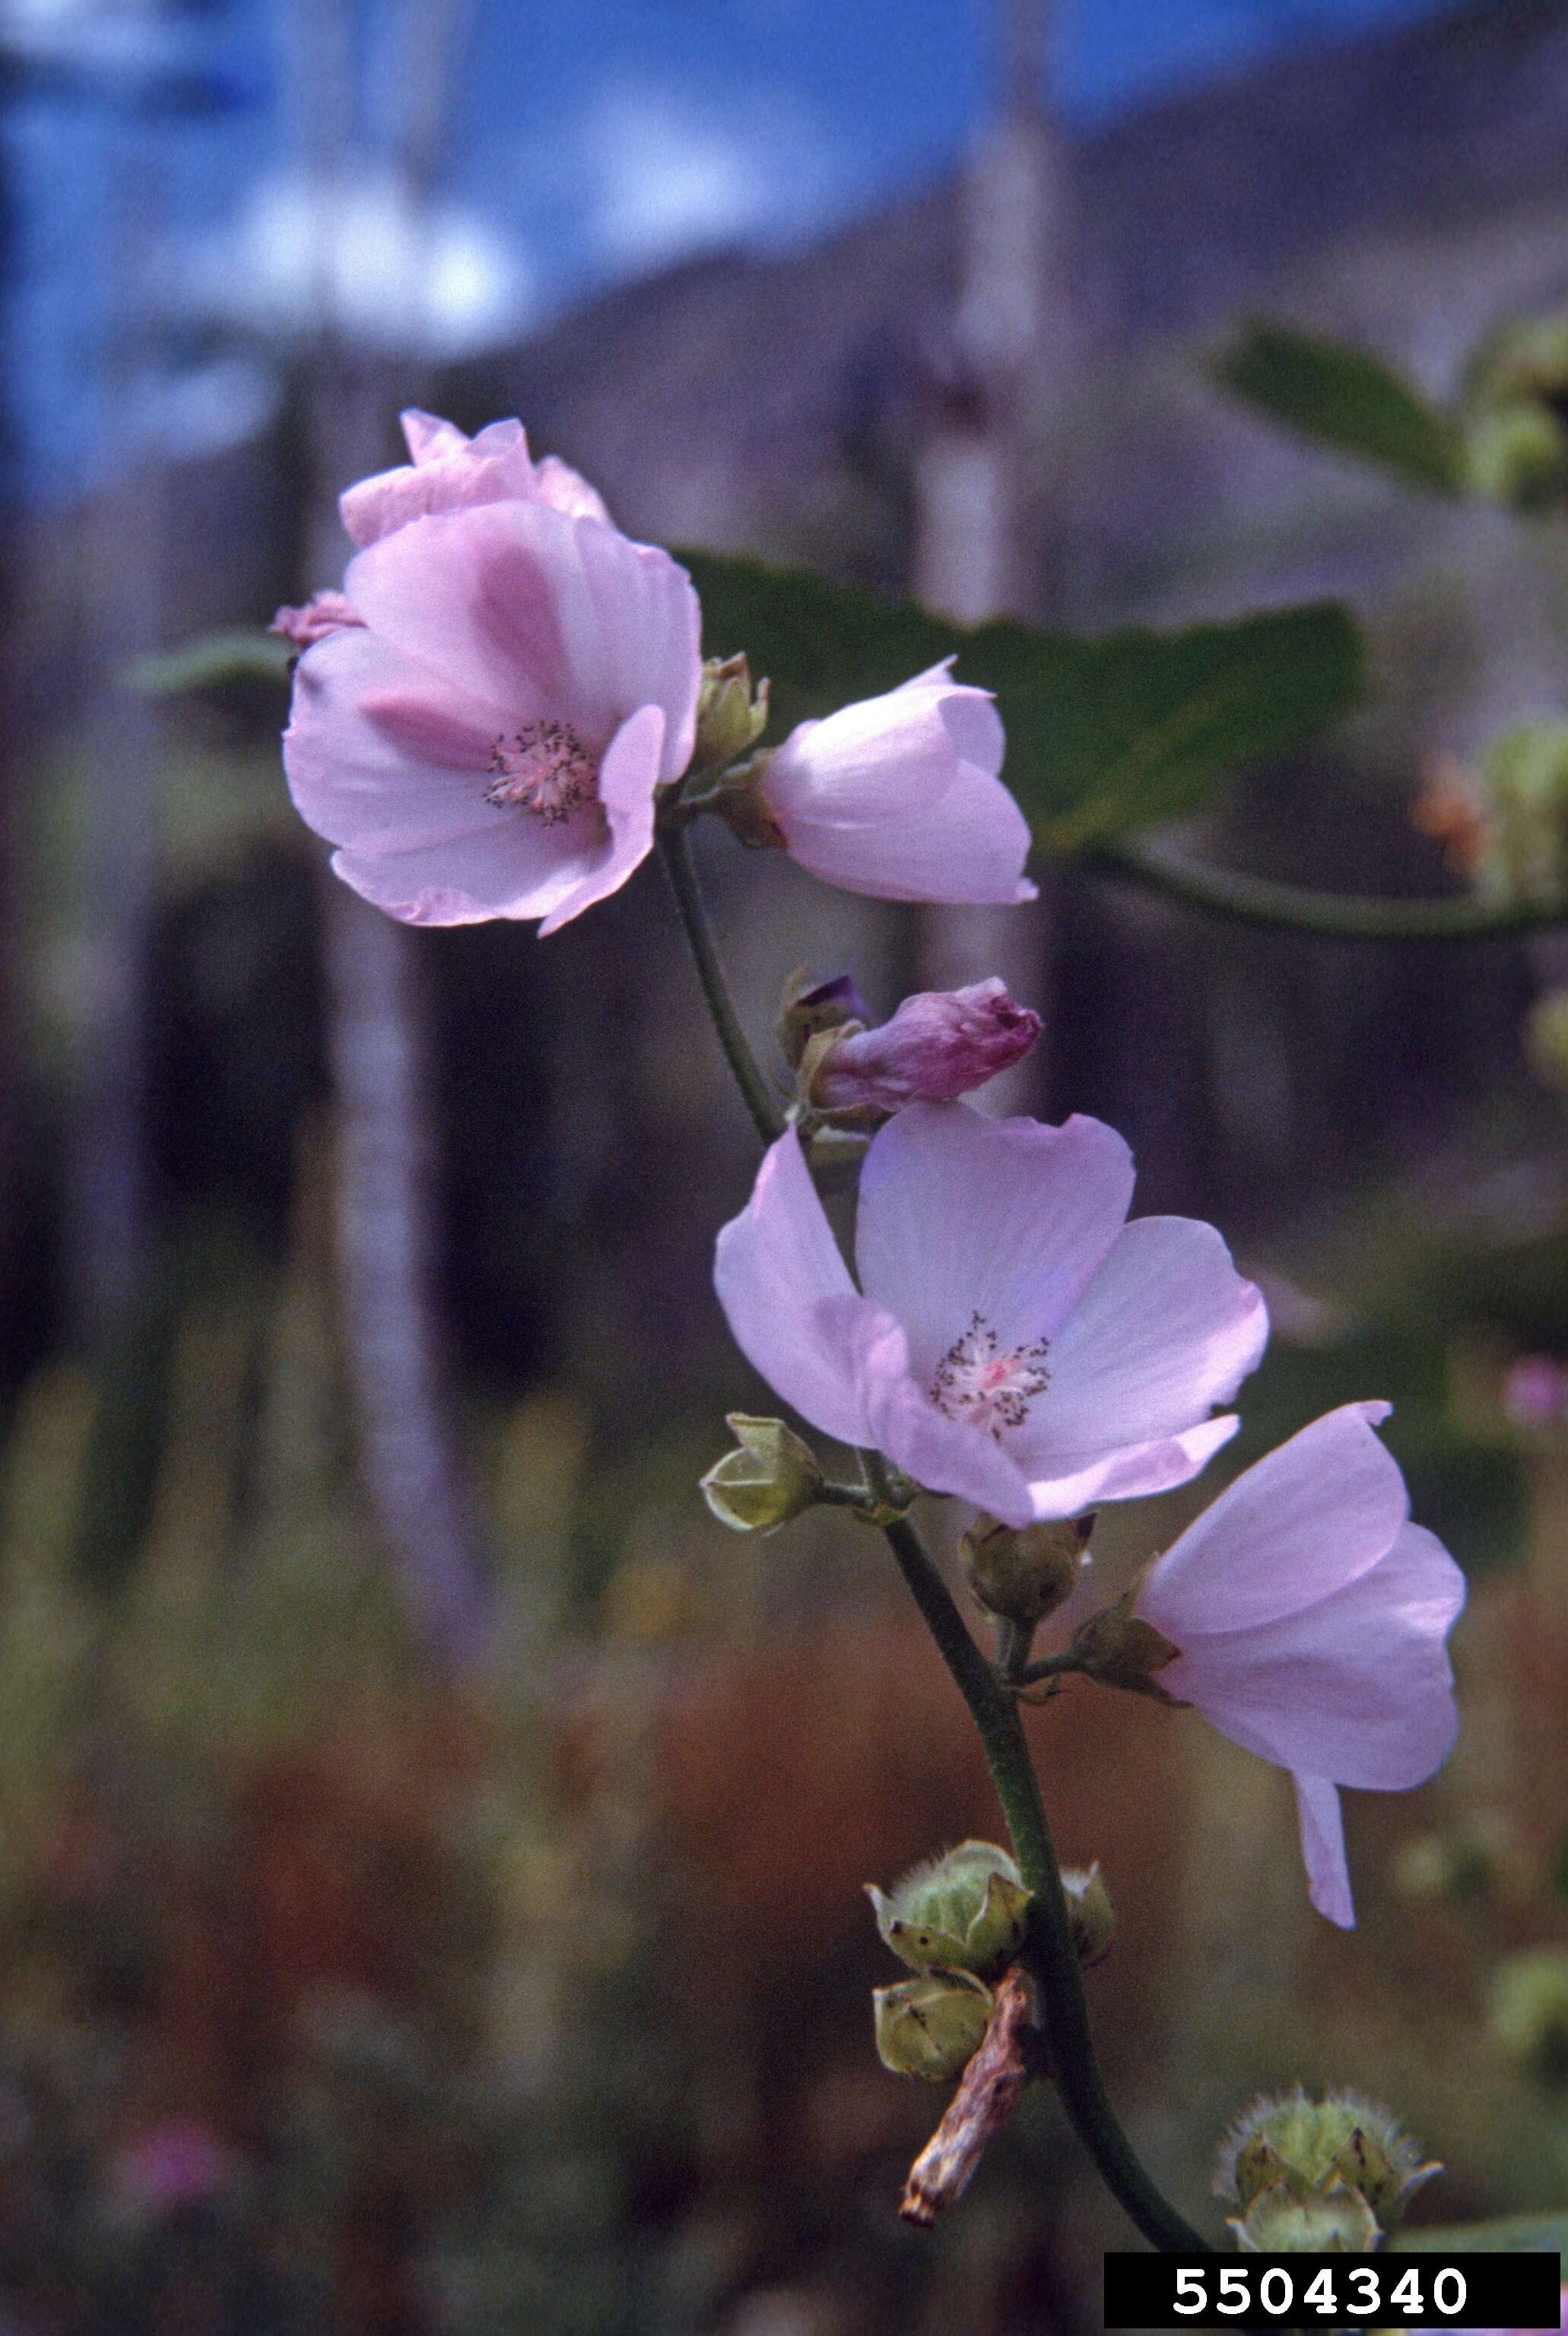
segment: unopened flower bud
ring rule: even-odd
[[[957,2078],[984,2039],[992,2007],[991,1992],[980,1981],[958,1971],[927,1973],[873,1991],[875,2038],[879,2058],[890,2071],[942,2082]]]
[[[696,741],[691,767],[697,772],[723,770],[750,752],[763,733],[768,718],[768,682],[765,679],[754,688],[745,656],[740,655],[724,660],[709,659],[704,665],[697,707]]]
[[[1359,2227],[1363,2217],[1339,2197],[1341,2190],[1355,2194],[1364,2204],[1375,2235],[1359,2241],[1342,2238],[1338,2244],[1368,2245],[1400,2219],[1411,2197],[1440,2167],[1423,2155],[1386,2110],[1355,2092],[1330,2093],[1320,2100],[1311,2100],[1299,2086],[1286,2095],[1261,2098],[1236,2121],[1221,2146],[1214,2184],[1216,2194],[1242,2206],[1253,2247],[1301,2247],[1330,2242],[1259,2236],[1256,2209],[1266,2199],[1272,2201],[1265,2219],[1282,2214],[1285,2204],[1330,2211],[1336,2227]]]
[[[1523,2065],[1544,2084],[1560,2087],[1568,2082],[1568,1953],[1552,1945],[1509,1953],[1496,1967],[1491,1983],[1488,2026],[1492,2037],[1508,2058]]]
[[[802,1514],[820,1498],[823,1475],[809,1446],[781,1420],[729,1415],[727,1423],[739,1440],[739,1448],[728,1453],[700,1480],[700,1488],[713,1514],[734,1531],[767,1532]]]
[[[1568,890],[1568,721],[1559,718],[1519,724],[1498,735],[1485,757],[1485,773],[1489,812],[1485,847],[1479,873],[1481,886],[1497,898],[1552,905],[1560,902]]]
[[[852,975],[846,972],[821,981],[810,967],[802,967],[790,976],[785,984],[775,1029],[781,1047],[792,1069],[797,1069],[811,1041],[832,1031],[865,1028],[872,1015]]]
[[[1466,479],[1474,493],[1516,511],[1536,514],[1556,508],[1568,497],[1568,435],[1552,407],[1536,397],[1506,399],[1476,417],[1466,433],[1463,450]]]
[[[1073,1666],[1103,1684],[1145,1695],[1162,1702],[1173,1701],[1154,1675],[1177,1658],[1180,1649],[1145,1620],[1132,1611],[1137,1591],[1134,1589],[1083,1625],[1074,1637],[1068,1652]]]
[[[1108,1952],[1115,1939],[1115,1919],[1112,1903],[1096,1861],[1087,1870],[1063,1868],[1060,1878],[1067,1903],[1072,1932],[1080,1967],[1087,1968],[1100,1961]]]
[[[966,1578],[977,1602],[990,1615],[1031,1630],[1065,1601],[1078,1583],[1095,1520],[1093,1512],[1076,1520],[1047,1521],[1013,1530],[981,1511],[961,1542],[961,1557]]]
[[[921,993],[906,998],[888,1022],[872,1029],[846,1030],[821,1046],[809,1064],[802,1063],[802,1100],[822,1112],[891,1114],[915,1101],[952,1101],[969,1094],[1018,1061],[1036,1043],[1042,1026],[1038,1015],[1013,1001],[1003,981],[995,978],[958,990]]]
[[[1016,1956],[1023,1942],[1029,1893],[1021,1883],[1016,1864],[1007,1852],[992,1844],[969,1840],[940,1857],[918,1864],[895,1884],[891,1895],[867,1884],[882,1940],[902,1961],[919,1971],[935,1967],[988,1977],[998,1973]]]
[[[1310,2253],[1370,2251],[1376,2248],[1383,2234],[1365,2197],[1344,2183],[1334,2183],[1328,2191],[1301,2200],[1284,2184],[1261,2192],[1242,2217],[1230,2217],[1229,2224],[1242,2253],[1302,2252]]]

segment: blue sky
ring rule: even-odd
[[[453,126],[451,214],[432,241],[438,336],[453,348],[537,323],[581,295],[705,247],[797,240],[940,172],[961,153],[984,113],[991,0],[475,0],[472,39]],[[254,343],[287,333],[315,244],[291,154],[278,34],[290,0],[213,0],[172,15],[148,0],[0,0],[0,32],[43,66],[11,105],[5,143],[19,216],[9,335],[10,392],[28,479],[57,489],[105,439],[101,415],[117,410],[122,436],[138,426],[126,400],[104,401],[105,357],[116,317],[124,364],[150,377],[160,364],[126,328],[152,307],[226,314]],[[1057,0],[1057,98],[1076,121],[1105,117],[1180,83],[1234,71],[1267,51],[1329,41],[1368,24],[1432,13],[1437,0]],[[396,318],[408,246],[369,150],[360,182],[346,196],[336,232],[346,307],[374,330]],[[252,356],[185,379],[170,433],[239,427],[266,384]],[[226,104],[200,119],[128,103],[173,73],[216,73]],[[396,0],[366,0],[365,87],[385,91],[399,81]]]

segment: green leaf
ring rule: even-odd
[[[1258,319],[1246,326],[1217,359],[1213,370],[1222,384],[1259,411],[1311,441],[1376,463],[1416,485],[1456,493],[1461,488],[1460,443],[1447,420],[1395,370],[1364,349]]]
[[[1568,2280],[1568,2214],[1513,2216],[1484,2223],[1444,2227],[1425,2227],[1398,2234],[1389,2243],[1392,2252],[1457,2253],[1476,2252],[1557,2252],[1563,2263],[1563,2276]]]
[[[297,653],[286,638],[258,630],[234,629],[199,637],[170,652],[139,657],[123,667],[119,676],[125,686],[143,695],[161,696],[180,695],[249,681],[287,682],[290,659]]]
[[[797,721],[893,687],[956,650],[959,679],[997,692],[1009,740],[1005,775],[1045,850],[1061,854],[1202,808],[1221,781],[1238,769],[1286,751],[1353,707],[1364,686],[1361,639],[1353,618],[1339,605],[1325,603],[1167,632],[1129,629],[1089,638],[998,620],[970,629],[937,619],[911,604],[748,560],[681,551],[704,601],[706,652],[721,656],[744,647],[755,672],[771,676],[778,737]]]

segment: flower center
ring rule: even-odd
[[[930,1388],[930,1400],[950,1418],[963,1419],[999,1438],[1003,1429],[1023,1426],[1033,1400],[1047,1389],[1049,1376],[1044,1367],[1048,1343],[1043,1339],[1012,1350],[1001,1350],[997,1335],[978,1311],[969,1325],[941,1358]]]
[[[537,720],[495,740],[488,767],[493,777],[484,792],[484,800],[496,807],[517,807],[536,815],[548,824],[560,822],[598,793],[598,763],[570,724]]]

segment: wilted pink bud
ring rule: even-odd
[[[328,589],[318,592],[303,607],[281,606],[277,611],[268,629],[287,638],[300,651],[340,629],[362,626],[362,621],[341,591]]]
[[[454,424],[412,407],[400,416],[412,462],[361,481],[341,495],[339,507],[344,527],[357,546],[366,547],[419,517],[506,501],[541,501],[570,516],[609,521],[603,501],[584,479],[553,456],[534,463],[521,423],[514,418],[490,423],[471,439]]]
[[[1003,981],[996,978],[953,991],[920,993],[905,999],[889,1022],[870,1030],[851,1030],[834,1037],[817,1064],[811,1084],[811,1102],[828,1112],[863,1109],[891,1113],[915,1101],[949,1102],[969,1094],[1020,1059],[1035,1044],[1042,1027],[1038,1015],[1013,1001]]]

